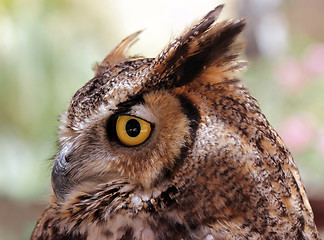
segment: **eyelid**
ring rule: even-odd
[[[139,117],[134,114],[126,113],[120,113],[122,114],[118,114],[116,117],[117,120],[119,118],[117,117],[123,116],[127,116],[137,118],[146,122],[150,123],[151,125],[153,124],[149,121],[143,118]]]

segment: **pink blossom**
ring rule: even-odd
[[[319,43],[315,43],[317,44],[310,45],[307,49],[304,56],[303,63],[305,71],[310,75],[316,75],[323,74],[324,72],[324,44]]]
[[[301,116],[294,116],[285,120],[280,128],[280,134],[286,144],[287,144],[288,148],[295,152],[300,152],[307,148],[309,146],[310,142],[311,141],[314,134],[313,125],[311,120],[309,117]]]
[[[303,85],[306,79],[303,67],[301,63],[295,58],[288,58],[285,63],[284,63],[279,67],[278,68],[276,72],[279,83],[284,86],[287,90],[294,91],[300,89]]]

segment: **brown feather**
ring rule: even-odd
[[[124,39],[114,50],[109,53],[101,63],[94,68],[95,73],[95,77],[96,77],[100,76],[110,68],[128,59],[128,57],[126,54],[129,48],[138,40],[138,35],[144,30],[140,30],[132,34]]]
[[[198,77],[207,68],[211,66],[221,68],[219,71],[225,72],[229,70],[232,71],[241,66],[237,61],[238,56],[242,53],[243,45],[237,39],[239,35],[243,30],[246,24],[246,19],[234,21],[225,21],[218,23],[214,23],[218,17],[224,5],[220,5],[206,15],[198,24],[191,28],[183,35],[174,41],[156,58],[151,67],[152,72],[160,76],[162,83],[168,86],[171,85],[175,87],[185,85]]]
[[[206,15],[202,20],[166,47],[157,58],[127,58],[126,51],[135,42],[138,32],[127,38],[105,58],[96,71],[96,76],[76,92],[66,113],[61,119],[59,150],[54,160],[52,175],[52,185],[55,196],[37,224],[31,239],[160,239],[189,239],[320,239],[314,221],[313,214],[296,165],[289,151],[261,111],[257,103],[234,73],[245,65],[238,61],[243,45],[238,38],[245,25],[245,20],[215,22],[223,6],[219,6]],[[117,136],[117,119],[122,115],[133,116],[149,122],[152,130],[144,141],[132,147],[124,145]]]

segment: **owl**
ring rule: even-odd
[[[169,44],[156,58],[128,57],[126,53],[140,32],[135,33],[122,41],[96,68],[94,77],[75,93],[66,112],[61,118],[62,124],[59,129],[59,150],[54,159],[52,171],[52,186],[54,194],[49,205],[38,221],[30,239],[96,239],[130,240],[225,239],[319,239],[311,208],[296,165],[291,154],[275,130],[271,127],[255,100],[237,77],[238,72],[246,65],[240,58],[244,45],[239,36],[247,23],[245,19],[236,20],[216,21],[224,5],[212,9],[198,24],[193,26]]]

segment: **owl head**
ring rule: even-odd
[[[196,226],[199,221],[222,228],[226,237],[226,229],[245,231],[261,231],[268,226],[285,228],[292,232],[302,234],[300,229],[311,232],[314,226],[306,221],[306,216],[312,217],[312,212],[293,159],[280,138],[262,113],[257,103],[237,77],[237,72],[246,64],[239,60],[243,47],[239,37],[246,24],[244,19],[215,22],[224,6],[219,6],[210,12],[199,22],[173,41],[155,58],[133,58],[126,55],[127,50],[137,38],[139,31],[124,40],[96,67],[94,77],[75,93],[66,113],[61,118],[62,125],[59,129],[59,150],[55,157],[52,173],[52,186],[58,202],[64,202],[66,198],[78,189],[94,187],[98,184],[122,179],[143,193],[156,196],[167,189],[172,189],[180,218],[185,219],[189,226]],[[299,219],[300,227],[294,229],[289,218]]]
[[[76,92],[67,111],[61,118],[62,125],[59,130],[59,138],[60,150],[55,158],[52,177],[53,188],[58,198],[63,199],[72,189],[83,182],[99,182],[118,177],[124,177],[146,189],[154,187],[168,179],[174,177],[174,172],[179,170],[184,163],[195,162],[191,159],[195,154],[195,158],[206,156],[201,146],[195,145],[195,139],[203,137],[210,141],[216,141],[216,134],[208,135],[199,128],[200,123],[206,122],[207,113],[213,109],[204,105],[205,99],[214,98],[215,91],[209,89],[226,84],[229,88],[238,85],[233,73],[241,67],[241,63],[236,61],[241,51],[241,44],[237,43],[236,39],[245,26],[245,20],[233,21],[226,21],[214,24],[223,6],[219,6],[208,14],[203,20],[167,46],[155,59],[143,58],[128,58],[125,52],[137,37],[140,32],[135,33],[127,38],[105,58],[103,62],[97,66],[94,78]],[[215,151],[214,147],[205,149],[209,152]]]

